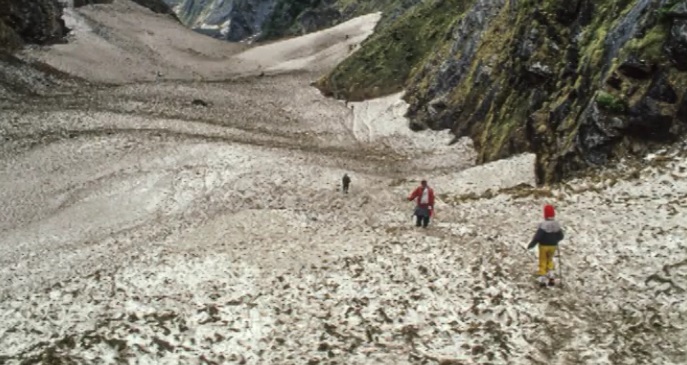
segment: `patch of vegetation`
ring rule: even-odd
[[[597,105],[602,109],[615,113],[623,113],[627,110],[628,106],[624,100],[620,99],[609,93],[604,91],[599,91],[596,98]]]
[[[661,22],[648,31],[642,38],[634,39],[628,43],[627,50],[634,52],[642,56],[643,58],[651,63],[657,63],[664,58],[663,51],[665,43],[669,33],[669,28],[666,23]]]
[[[343,62],[328,76],[319,81],[317,85],[326,94],[345,97],[350,100],[362,100],[390,94],[402,90],[405,83],[412,69],[427,57],[430,52],[437,49],[447,37],[451,25],[472,1],[464,0],[434,0],[410,10],[391,25],[380,30],[363,43],[362,48]]]
[[[408,9],[422,2],[422,0],[378,0],[374,1],[358,0],[279,0],[269,18],[262,27],[261,41],[271,40],[286,36],[293,36],[298,35],[321,28],[332,26],[355,17],[379,11],[383,13],[379,24],[382,28],[390,24]],[[307,29],[300,24],[301,16],[308,12],[318,13],[320,18],[329,18],[328,21],[324,21],[319,27]]]

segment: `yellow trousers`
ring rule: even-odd
[[[548,272],[554,270],[554,263],[553,259],[557,248],[557,246],[544,246],[546,245],[538,245],[539,249],[539,265],[538,276],[546,276]]]

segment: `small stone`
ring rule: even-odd
[[[209,105],[207,102],[201,99],[195,99],[192,101],[192,105],[197,106],[208,107]]]

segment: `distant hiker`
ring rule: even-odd
[[[351,180],[348,174],[344,174],[343,178],[342,179],[342,191],[347,194],[349,190],[349,186],[351,182]]]
[[[550,205],[544,205],[544,222],[540,223],[534,236],[527,249],[531,249],[538,244],[539,246],[539,261],[538,280],[541,286],[554,286],[554,264],[553,259],[558,246],[559,242],[563,240],[564,236],[563,230],[558,222],[554,220],[555,214],[554,207]]]
[[[416,226],[418,227],[422,226],[426,229],[433,214],[434,206],[434,191],[428,185],[427,180],[422,180],[421,185],[414,190],[408,198],[408,201],[416,200],[416,207],[414,211],[414,216],[416,216]]]

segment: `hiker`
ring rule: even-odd
[[[343,178],[342,179],[342,191],[346,194],[348,194],[349,186],[351,182],[351,180],[348,174],[344,174]]]
[[[416,216],[416,226],[418,227],[422,226],[426,229],[432,216],[434,208],[434,191],[428,185],[427,180],[422,180],[421,185],[414,190],[408,198],[408,201],[416,200],[416,207],[414,211],[414,216]]]
[[[539,248],[538,280],[541,286],[554,286],[554,264],[553,259],[559,243],[564,238],[564,234],[560,225],[555,219],[555,211],[553,206],[549,205],[544,205],[544,222],[540,223],[534,236],[527,249],[531,249],[538,244]]]

